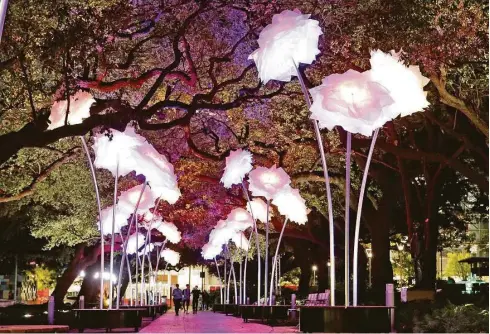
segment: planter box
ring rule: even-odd
[[[143,316],[148,309],[143,308],[133,308],[129,309],[74,309],[74,323],[72,327],[77,328],[81,333],[87,328],[102,328],[109,332],[113,329],[118,328],[134,328],[136,333],[141,326]]]
[[[393,308],[382,306],[359,306],[355,307],[333,306],[302,306],[300,309],[300,330],[304,332],[324,332],[337,333],[341,332],[356,333],[387,333],[391,331],[390,314]]]

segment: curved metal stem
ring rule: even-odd
[[[267,206],[266,231],[265,252],[265,262],[264,277],[265,288],[264,293],[265,291],[264,298],[264,302],[266,306],[267,304],[268,282],[268,258],[269,238],[269,219],[270,201],[271,200],[267,199]],[[269,301],[270,305],[271,301]]]
[[[235,301],[234,304],[235,304],[239,301],[237,300],[238,296],[237,291],[238,293],[237,285],[236,276],[233,263],[233,257],[232,257],[227,244],[225,244],[226,250],[229,256],[230,260],[230,266],[231,268],[230,273],[234,274],[233,275],[234,281],[234,297]],[[230,283],[231,282],[228,282],[228,288]]]
[[[245,193],[248,205],[249,205],[251,215],[252,215],[253,220],[254,224],[253,228],[254,228],[256,242],[257,254],[258,269],[257,296],[257,305],[260,305],[261,291],[261,257],[259,240],[257,226],[257,222],[254,216],[248,191],[245,186],[244,182],[242,179],[242,184],[243,192]]]
[[[247,303],[247,294],[246,285],[247,279],[246,281],[247,274],[248,254],[248,249],[245,253],[244,269],[243,286],[243,298],[242,303],[245,304]],[[252,237],[254,234],[253,230],[252,230],[249,236],[248,242],[250,247],[252,241]]]
[[[313,120],[314,130],[320,154],[324,176],[328,207],[329,233],[329,244],[330,260],[331,264],[330,269],[330,289],[331,291],[330,296],[331,300],[330,305],[335,306],[335,256],[334,239],[335,233],[334,229],[333,210],[332,200],[328,170],[328,169],[321,135],[317,120]],[[297,66],[293,61],[305,100],[308,108],[311,109],[311,102],[301,74]]]
[[[220,282],[220,303],[223,304],[223,282],[222,282],[220,273],[219,268],[216,257],[214,257],[214,259],[218,276],[218,278]]]
[[[278,253],[285,228],[288,221],[288,220],[287,216],[282,227],[280,234],[277,244],[276,250],[275,253],[273,265],[271,275],[270,289],[270,293],[269,297],[271,301],[271,306],[272,304],[272,298],[274,287],[273,289],[274,284],[273,283],[275,275],[276,270]]]
[[[128,230],[127,234],[128,234],[123,246],[123,252],[119,271],[117,283],[117,309],[119,308],[120,300],[120,293],[121,283],[122,269],[124,265],[124,261],[126,257],[127,251],[127,245],[132,227],[136,220],[136,214],[143,194],[147,184],[145,180],[137,202],[133,214]],[[137,256],[136,265],[136,289],[137,287],[137,282],[138,268],[137,266],[138,262],[137,249],[136,252],[136,258]],[[136,300],[138,300],[138,297],[136,293]]]
[[[118,188],[119,164],[119,160],[117,160],[116,169],[115,183],[114,187],[113,206],[112,228],[111,233],[111,237],[110,260],[110,283],[111,287],[109,295],[109,309],[112,309],[113,301],[113,290],[112,283],[113,285],[112,279],[113,275],[114,255],[114,244],[115,218],[117,207],[117,196]],[[102,222],[99,223],[102,225]]]
[[[349,241],[350,235],[350,189],[351,153],[351,133],[347,132],[346,159],[346,173],[345,196],[345,234],[345,264],[344,262],[345,270],[345,306],[350,305],[350,249]]]
[[[375,145],[379,130],[379,128],[374,131],[370,148],[367,158],[360,190],[359,200],[358,205],[356,217],[355,234],[354,238],[353,271],[353,305],[357,307],[358,299],[358,261],[359,237],[360,223],[362,211],[365,189],[370,165]]]
[[[96,176],[95,171],[92,160],[91,161],[90,153],[88,148],[84,137],[80,136],[81,141],[88,161],[93,182],[96,196],[97,205],[99,216],[99,221],[102,217],[101,213],[102,209],[101,208],[101,203],[100,198]],[[100,257],[101,257],[100,264],[100,303],[99,305],[100,309],[103,309],[103,286],[104,258],[104,236],[103,227],[100,223],[101,252]]]

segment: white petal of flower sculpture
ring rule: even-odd
[[[167,248],[161,252],[161,255],[165,261],[169,263],[170,265],[174,266],[178,264],[180,260],[180,254],[175,251],[172,250]]]
[[[76,124],[82,123],[83,119],[90,117],[90,108],[93,103],[96,102],[92,95],[88,92],[81,91],[77,91],[73,96],[70,96],[70,102],[69,113],[67,123],[71,125]],[[67,100],[62,100],[54,103],[52,107],[49,119],[50,123],[47,130],[51,130],[63,126],[65,122],[67,107]]]
[[[146,239],[144,234],[137,232],[139,233],[134,233],[130,236],[129,237],[127,243],[127,254],[135,254],[138,250],[139,248],[143,247],[144,244]]]
[[[143,174],[150,185],[152,192],[154,192],[157,197],[161,197],[171,204],[175,204],[175,203],[181,195],[177,182],[177,178],[175,174],[173,165],[149,143],[144,143],[136,153],[138,163],[135,168],[137,174]]]
[[[246,251],[248,251],[249,247],[249,242],[245,235],[241,232],[238,232],[233,235],[231,240],[234,242],[237,247],[242,249]]]
[[[102,133],[97,134],[94,139],[93,149],[95,153],[95,158],[94,165],[98,168],[103,168],[108,169],[116,177],[116,167],[119,163],[118,176],[124,176],[136,169],[137,163],[138,163],[136,153],[139,147],[145,143],[145,138],[137,134],[131,126],[127,126],[124,132],[122,132],[112,129],[110,136]]]
[[[243,231],[253,226],[253,219],[250,213],[246,210],[242,208],[234,208],[228,215],[226,221],[227,221],[226,225],[227,227],[237,231]]]
[[[385,107],[385,110],[394,118],[400,115],[403,117],[422,110],[430,105],[426,98],[426,93],[422,89],[430,80],[422,75],[418,66],[406,66],[397,54],[392,51],[391,55],[375,49],[371,54],[370,62],[372,67],[369,73],[372,80],[377,82],[390,91],[390,96],[394,99],[394,103]]]
[[[306,206],[305,201],[301,196],[298,189],[291,188],[290,186],[286,186],[273,198],[272,203],[277,206],[279,212],[290,220],[298,224],[303,225],[307,222],[308,218],[307,219],[308,210]]]
[[[103,230],[105,235],[110,235],[112,231],[113,213],[113,206],[109,206],[101,211],[101,218]],[[115,221],[114,233],[119,233],[122,227],[127,225],[128,221],[128,215],[120,210],[116,208],[115,218],[114,223]],[[98,228],[100,231],[100,220],[98,223]]]
[[[286,172],[282,168],[278,168],[277,169],[275,165],[269,168],[263,167],[258,167],[249,173],[249,188],[253,195],[258,197],[262,196],[269,200],[273,198],[283,187],[290,184],[290,178]]]
[[[181,233],[175,225],[175,224],[171,222],[161,221],[157,221],[152,224],[151,228],[158,230],[163,235],[165,236],[168,241],[175,244],[181,241]]]
[[[231,151],[229,156],[226,159],[226,165],[221,181],[224,185],[225,188],[231,188],[232,185],[236,184],[240,184],[248,172],[249,173],[252,168],[252,163],[253,159],[251,153],[248,151],[240,149],[234,150],[236,151]]]
[[[258,198],[253,198],[249,204],[251,205],[248,205],[247,203],[247,211],[251,213],[253,213],[254,218],[264,223],[266,222],[267,218],[267,205],[262,199]],[[272,212],[269,212],[270,217],[273,217]]]
[[[352,133],[359,133],[369,137],[374,130],[380,127],[393,118],[391,114],[382,109],[393,102],[388,90],[376,82],[372,81],[368,72],[361,73],[353,70],[349,70],[342,74],[333,74],[323,79],[322,84],[310,90],[313,99],[313,103],[310,110],[312,119],[318,120],[321,128],[327,128],[330,130],[337,125]]]
[[[126,191],[121,193],[119,197],[118,206],[122,212],[124,212],[129,215],[133,213],[141,193],[142,188],[145,185],[141,184],[134,187]],[[157,198],[153,192],[149,189],[150,188],[146,186],[140,200],[137,212],[139,214],[143,214],[147,212],[151,208],[155,206],[155,201]]]
[[[220,254],[222,250],[222,246],[213,245],[212,243],[208,243],[203,246],[202,251],[201,253],[204,259],[208,260],[212,259]]]
[[[272,23],[265,27],[260,34],[258,40],[259,48],[250,55],[248,59],[253,59],[256,64],[262,82],[266,83],[270,80],[290,81],[292,76],[296,75],[296,69],[295,65],[304,64],[311,64],[320,52],[318,48],[318,41],[319,37],[322,33],[318,21],[309,19],[310,15],[304,15],[297,9],[293,11],[287,10],[273,16]]]
[[[209,239],[209,243],[213,244],[215,246],[220,246],[220,247],[228,242],[232,237],[232,235],[237,231],[227,226],[227,222],[222,220],[221,219],[212,231],[211,231]]]

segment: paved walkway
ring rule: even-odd
[[[279,326],[273,327],[259,323],[250,322],[245,324],[242,319],[232,316],[227,316],[223,314],[210,311],[202,311],[195,314],[182,314],[182,310],[178,317],[171,310],[169,312],[159,317],[148,325],[139,331],[143,333],[298,333],[297,327],[285,326]]]

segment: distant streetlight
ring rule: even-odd
[[[316,284],[316,273],[317,269],[318,269],[316,265],[314,265],[312,266],[313,274],[313,286],[317,285]]]
[[[368,257],[368,261],[369,275],[369,284],[370,288],[372,286],[371,263],[372,255],[373,257],[372,249],[368,248],[369,249],[365,249],[367,257]]]
[[[86,275],[85,271],[83,269],[79,274],[80,277],[84,278]]]

